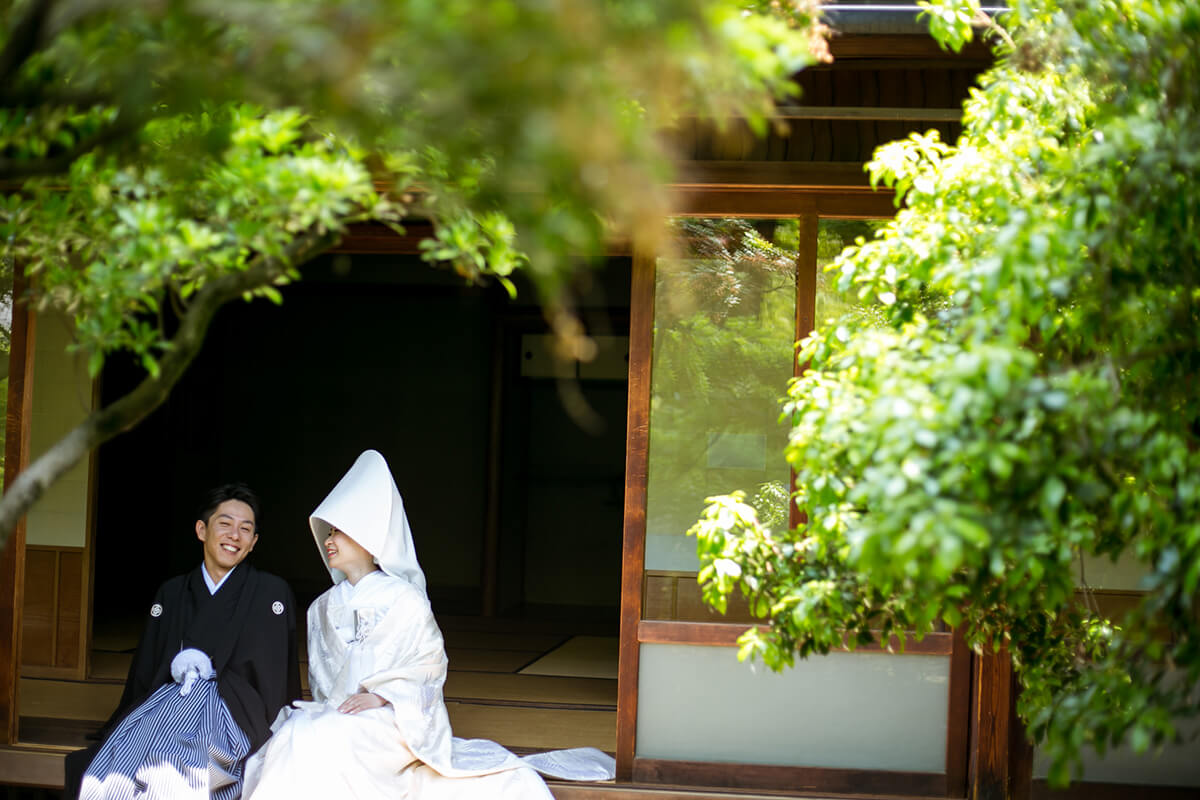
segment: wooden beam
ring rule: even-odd
[[[638,641],[642,643],[663,644],[681,644],[723,647],[736,647],[738,639],[750,626],[733,623],[685,622],[668,620],[642,620],[638,628]],[[902,650],[898,640],[893,640],[892,649],[887,649],[880,642],[858,646],[853,652],[890,653],[894,655],[952,655],[953,633],[933,632],[925,635],[921,642],[909,637]]]
[[[678,216],[764,218],[789,218],[817,212],[817,203],[813,193],[800,190],[783,189],[767,190],[735,188],[694,188],[683,190],[672,190],[671,194],[673,215]]]
[[[970,742],[971,673],[972,653],[966,643],[963,632],[960,628],[952,633],[953,638],[951,655],[947,717],[946,754],[947,797],[960,798],[966,796],[970,754],[969,746]]]
[[[26,293],[27,284],[22,265],[18,262],[14,267],[13,286],[13,302],[6,418],[5,472],[4,476],[5,488],[9,487],[26,464],[29,454],[32,393],[33,349],[36,337],[36,317],[30,313]],[[25,519],[21,518],[0,555],[0,746],[16,743],[18,736],[17,684],[20,666],[21,620],[23,601],[25,549]]]
[[[892,217],[896,210],[891,192],[822,190],[748,189],[691,187],[672,190],[673,216],[712,217],[735,217],[756,219],[791,218],[807,215],[818,215],[825,218],[878,219]]]
[[[636,750],[637,696],[640,647],[638,633],[642,609],[642,594],[645,553],[651,375],[655,293],[656,249],[652,243],[638,242],[634,247],[631,298],[624,513],[620,615],[620,643],[619,647],[616,756],[618,780],[630,780]]]
[[[492,325],[492,352],[490,360],[491,378],[489,410],[489,434],[485,468],[486,482],[485,513],[483,532],[481,574],[481,615],[485,617],[496,617],[498,608],[500,540],[500,500],[501,490],[504,386],[506,354],[506,329],[498,319]]]
[[[677,162],[675,166],[675,178],[670,186],[675,189],[700,187],[730,189],[834,190],[870,192],[869,180],[862,163],[825,161],[798,162],[745,161],[713,160]]]
[[[1132,800],[1195,800],[1200,791],[1195,787],[1183,786],[1141,785],[1093,782],[1080,781],[1071,783],[1067,788],[1058,790],[1051,789],[1045,780],[1040,779],[1032,782],[1032,797],[1036,800]]]
[[[817,106],[789,105],[776,107],[776,117],[783,119],[808,120],[888,121],[953,122],[962,122],[963,108],[880,107],[876,106]]]
[[[420,254],[420,242],[433,235],[433,226],[427,222],[421,221],[404,224],[404,234],[399,233],[382,223],[364,223],[350,225],[340,241],[328,252],[347,254]]]
[[[945,796],[945,776],[937,773],[746,764],[645,759],[636,759],[633,779],[638,783],[704,786],[708,788],[726,788],[744,790],[782,790],[793,797],[800,793],[840,793],[885,794],[889,796]]]
[[[942,63],[946,66],[989,65],[996,61],[989,46],[978,37],[966,45],[957,53],[946,51],[928,34],[839,34],[835,32],[829,41],[831,53],[834,59],[832,67],[836,68],[839,60],[880,59],[892,61],[924,60]]]
[[[676,179],[669,186],[670,214],[682,216],[731,216],[753,218],[789,218],[804,215],[843,218],[887,218],[895,213],[893,192],[887,188],[872,189],[862,163],[852,162],[691,161],[675,164]],[[337,245],[329,251],[334,254],[420,254],[420,242],[432,235],[434,229],[427,221],[409,221],[401,234],[380,223],[351,224]],[[615,239],[608,246],[608,255],[629,255],[630,247],[627,241]]]

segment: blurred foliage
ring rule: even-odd
[[[956,34],[933,30],[951,45],[985,26],[1001,57],[966,102],[963,136],[953,145],[923,134],[880,147],[870,165],[873,181],[893,186],[905,205],[877,238],[849,247],[831,267],[840,288],[876,304],[878,316],[846,315],[803,341],[801,355],[812,367],[789,387],[785,411],[792,427],[786,456],[796,473],[795,498],[808,523],[788,532],[766,528],[740,495],[716,497],[695,527],[708,597],[716,603],[740,589],[771,629],[743,635],[741,654],[780,670],[800,657],[866,642],[923,635],[941,623],[961,627],[974,649],[1009,653],[1022,685],[1018,710],[1050,759],[1050,780],[1061,785],[1079,768],[1082,747],[1104,752],[1122,743],[1141,753],[1178,739],[1177,722],[1200,714],[1200,295],[1200,5],[1179,0],[1014,0],[1002,24],[978,20],[976,1],[944,0],[928,4]],[[1134,559],[1145,572],[1142,600],[1124,618],[1106,619],[1088,594],[1083,558]]]
[[[512,291],[511,271],[527,269],[565,356],[582,356],[590,347],[564,293],[567,272],[601,249],[606,236],[642,237],[661,229],[663,190],[673,159],[662,133],[682,117],[743,118],[760,134],[767,130],[775,98],[795,92],[794,73],[826,54],[813,0],[745,6],[732,0],[185,0],[0,0],[0,234],[4,255],[22,261],[36,308],[59,310],[75,321],[77,349],[97,376],[109,354],[125,351],[143,364],[147,376],[135,390],[94,413],[29,466],[0,503],[0,548],[23,513],[87,450],[135,424],[164,400],[199,348],[216,307],[239,296],[281,299],[277,286],[297,278],[299,265],[327,249],[355,222],[428,219],[435,231],[421,249],[428,261],[449,264],[469,281],[493,277]]]
[[[157,306],[186,303],[188,291],[261,255],[295,257],[282,246],[302,232],[341,232],[350,221],[425,217],[436,224],[424,251],[428,260],[450,264],[470,280],[527,267],[547,304],[557,305],[570,255],[595,253],[612,227],[631,234],[657,216],[671,157],[659,133],[685,114],[748,118],[760,132],[768,123],[774,97],[795,90],[791,75],[820,56],[823,43],[810,3],[762,3],[753,14],[734,1],[550,0],[403,2],[399,0],[110,0],[10,0],[0,3],[0,180],[4,188],[0,227],[7,251],[35,271],[38,300],[72,314],[95,372],[109,351],[129,349],[151,369],[170,339],[155,321]],[[372,186],[392,192],[384,198],[369,197]]]

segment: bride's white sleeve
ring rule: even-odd
[[[447,663],[443,640],[424,592],[399,579],[389,594],[390,605],[387,612],[364,641],[350,649],[359,651],[360,671],[357,679],[360,690],[377,694],[389,703],[396,724],[413,753],[424,760],[450,754],[451,733],[442,693],[447,671]]]

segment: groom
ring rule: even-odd
[[[242,769],[246,757],[265,742],[279,709],[300,696],[295,627],[295,604],[291,590],[283,580],[242,563],[257,543],[258,498],[243,484],[228,484],[210,491],[194,525],[197,537],[203,544],[203,562],[188,573],[169,579],[159,588],[149,612],[120,703],[101,733],[103,740],[98,746],[69,755],[66,766],[66,796],[93,799],[140,795],[236,798],[240,793]]]

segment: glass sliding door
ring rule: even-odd
[[[831,791],[878,790],[932,796],[955,795],[963,785],[969,656],[950,632],[933,634],[901,655],[875,648],[811,658],[780,674],[736,661],[736,639],[755,618],[735,602],[723,617],[707,608],[700,599],[696,542],[685,533],[701,515],[706,497],[741,490],[769,527],[789,525],[791,474],[783,454],[788,434],[779,403],[794,372],[796,340],[845,313],[870,313],[853,292],[841,293],[823,267],[858,236],[870,237],[878,223],[868,220],[819,220],[814,215],[801,219],[687,218],[672,221],[670,246],[640,257],[643,298],[653,311],[642,325],[645,340],[645,498],[635,655],[623,658],[622,689],[626,735],[621,738],[633,780],[747,788],[806,788]],[[635,405],[631,378],[631,426]]]
[[[656,259],[645,566],[648,581],[657,599],[648,609],[655,619],[703,619],[709,616],[693,590],[698,566],[694,540],[684,534],[700,516],[706,496],[744,490],[764,519],[786,520],[789,471],[782,457],[787,431],[779,422],[779,399],[791,375],[796,303],[796,252],[778,237],[791,227],[786,221],[686,218],[672,222],[673,250]],[[680,601],[680,577],[689,578]]]

